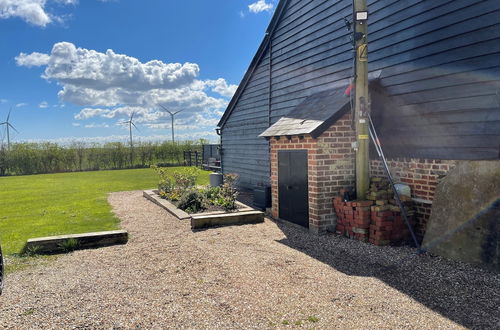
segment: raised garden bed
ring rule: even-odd
[[[234,212],[218,211],[211,211],[189,214],[181,210],[167,200],[162,198],[158,194],[158,190],[147,190],[143,192],[144,197],[163,208],[176,217],[181,220],[191,220],[191,228],[194,230],[213,226],[232,225],[250,224],[264,222],[264,213],[256,210],[240,202],[236,201],[237,208]]]

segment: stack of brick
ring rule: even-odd
[[[353,236],[352,228],[351,226],[351,222],[353,219],[354,210],[352,206],[352,202],[344,202],[343,197],[341,196],[336,196],[333,201],[334,207],[337,217],[336,233],[344,236],[349,237]]]
[[[370,215],[370,206],[374,203],[371,201],[350,201],[344,202],[342,196],[334,197],[334,206],[337,216],[337,220],[336,233],[347,237],[367,242],[369,237]]]
[[[337,217],[336,233],[350,238],[359,240],[377,245],[393,245],[402,243],[408,240],[409,236],[409,231],[405,222],[401,214],[401,211],[393,197],[392,190],[388,181],[381,178],[373,178],[367,195],[370,200],[360,201],[344,201],[343,195],[334,198],[333,202]],[[406,211],[411,224],[414,225],[413,220],[414,211],[412,210],[410,197],[401,196]]]
[[[370,187],[367,193],[367,199],[372,201],[383,200],[389,200],[392,196],[392,189],[388,180],[378,177],[371,178]]]
[[[394,218],[393,214],[390,210],[388,205],[380,205],[382,201],[378,200],[376,205],[371,207],[371,214],[370,235],[369,242],[375,245],[388,245],[391,243],[392,231],[393,233]]]
[[[394,197],[392,189],[388,180],[381,178],[372,178],[367,198],[375,200],[375,205],[371,207],[371,214],[370,237],[369,242],[376,245],[390,245],[399,244],[407,240],[409,236],[409,230],[401,215],[401,211],[393,197]],[[409,219],[413,218],[413,212],[410,208],[412,198],[401,195],[400,197],[404,204]]]
[[[370,217],[371,213],[369,208],[373,205],[373,201],[368,201],[356,201],[352,202],[354,209],[354,214],[353,221],[351,224],[353,234],[353,238],[364,242],[368,242],[369,238],[369,229],[371,220]]]
[[[410,239],[410,235],[408,227],[403,218],[400,207],[396,205],[395,199],[389,200],[390,206],[390,210],[392,213],[394,218],[393,222],[393,228],[391,238],[391,244],[395,244],[404,242]],[[411,199],[405,198],[405,196],[400,196],[405,209],[408,220],[413,229],[415,225],[415,213]]]
[[[377,205],[371,207],[371,213],[370,238],[370,243],[377,245],[393,245],[403,243],[409,239],[409,230],[401,214],[401,210],[397,205],[387,204],[382,204],[386,201],[376,201]],[[414,226],[414,211],[408,206],[404,206],[411,225]],[[391,200],[389,203],[393,202],[395,200]],[[404,202],[405,204],[409,204],[408,202]]]

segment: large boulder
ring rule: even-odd
[[[481,264],[493,269],[500,270],[499,238],[500,234],[500,161],[460,161],[438,185],[433,203],[431,216],[427,225],[426,233],[423,242],[423,248],[434,254],[470,263]]]

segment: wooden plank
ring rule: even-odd
[[[488,39],[482,40],[480,34],[468,39],[474,43],[464,44],[460,47],[452,48],[449,43],[450,48],[436,53],[429,52],[427,48],[427,54],[424,56],[420,54],[416,56],[410,52],[405,52],[396,56],[390,56],[377,60],[370,60],[371,66],[370,70],[380,70],[389,71],[390,66],[395,71],[404,71],[404,67],[395,68],[395,66],[411,63],[410,66],[414,68],[424,68],[446,64],[451,62],[500,52],[500,47],[498,39],[486,40]]]
[[[273,83],[272,87],[273,89],[273,95],[281,95],[307,89],[311,89],[310,95],[317,90],[312,88],[324,85],[334,85],[341,80],[348,81],[351,75],[352,69],[346,66],[346,68],[339,71],[337,66],[331,66],[304,76],[304,80],[299,76],[281,83]]]
[[[191,219],[191,229],[193,230],[218,226],[239,225],[260,223],[264,222],[264,213],[260,211],[245,211],[243,212],[239,212],[229,213],[210,215],[203,215],[193,216]]]
[[[288,85],[293,84],[293,79],[296,80],[301,77],[305,80],[313,79],[322,74],[327,74],[331,75],[343,71],[352,67],[352,54],[347,50],[351,47],[346,46],[337,56],[324,57],[325,54],[321,54],[321,59],[313,58],[308,58],[303,61],[303,65],[296,67],[290,67],[285,70],[273,70],[273,80],[272,78],[273,87],[279,85],[284,82]]]
[[[447,71],[445,75],[439,75],[443,72],[436,72],[436,77],[421,80],[413,81],[406,83],[385,87],[385,89],[389,95],[398,96],[402,94],[413,93],[441,88],[458,86],[466,84],[491,82],[498,79],[500,72],[500,66],[497,66],[474,71],[462,72],[454,74]],[[382,80],[382,84],[385,84],[385,80]]]
[[[446,147],[441,147],[437,148],[433,147],[425,147],[408,145],[397,147],[386,145],[384,151],[387,157],[400,158],[418,158],[431,159],[454,160],[494,160],[499,159],[498,155],[499,153],[498,148],[466,148],[460,147],[456,148]]]
[[[288,26],[288,29],[275,32],[273,39],[273,48],[281,53],[283,48],[290,47],[295,48],[294,42],[304,38],[313,39],[312,34],[323,35],[327,31],[332,32],[344,27],[343,17],[349,15],[352,11],[351,6],[345,4],[347,3],[341,1],[339,2],[325,2]],[[325,32],[319,32],[325,28]],[[314,16],[314,20],[310,18]]]
[[[431,113],[436,113],[440,112],[465,110],[473,108],[476,109],[487,109],[498,105],[498,99],[497,95],[488,95],[486,96],[476,96],[464,98],[455,98],[439,101],[416,104],[405,105],[398,108],[398,113],[402,115],[407,114],[417,114],[421,116]]]
[[[416,147],[423,148],[427,147],[432,148],[444,148],[448,147],[453,148],[490,148],[500,150],[500,136],[497,134],[486,135],[488,134],[483,134],[479,135],[455,135],[435,136],[415,135],[410,138],[402,139],[402,136],[391,135],[388,137],[386,136],[380,137],[384,145],[396,145]]]
[[[500,55],[500,51],[499,53],[487,54],[482,56],[469,58],[450,62],[435,66],[423,67],[412,66],[411,63],[405,66],[405,70],[401,70],[401,66],[398,71],[393,68],[384,69],[381,76],[385,88],[395,85],[434,78],[452,74],[466,74],[479,71],[480,70],[488,70],[494,67],[498,67],[498,59]]]
[[[223,129],[229,129],[235,127],[236,129],[238,125],[245,126],[250,126],[250,127],[259,125],[263,127],[267,125],[267,112],[266,114],[262,113],[263,115],[264,116],[258,115],[252,115],[252,113],[248,114],[243,114],[236,117],[230,121],[228,120],[226,125]],[[249,119],[253,120],[251,121],[247,120]]]
[[[124,230],[116,230],[112,231],[94,232],[87,233],[63,235],[28,239],[23,249],[23,253],[50,254],[65,252],[69,252],[73,250],[95,248],[127,243],[128,239],[128,233]]]
[[[167,200],[163,198],[160,197],[157,190],[147,190],[143,191],[143,196],[147,199],[166,210],[175,217],[179,219],[179,220],[183,220],[190,219],[190,215],[183,211],[179,209],[174,205]]]
[[[400,105],[404,105],[424,103],[442,101],[446,101],[452,99],[460,99],[472,97],[478,97],[491,95],[495,95],[496,92],[500,90],[500,81],[488,81],[489,82],[463,84],[463,85],[441,87],[412,93],[402,94],[397,98],[394,98],[395,104]]]
[[[446,113],[429,113],[426,117],[429,122],[437,122],[441,124],[455,123],[462,122],[479,122],[496,121],[500,120],[500,112],[498,108],[476,109],[472,108],[467,110],[455,111],[446,111]],[[399,122],[405,122],[410,123],[423,118],[418,114],[413,114],[411,115],[402,116],[397,117]]]
[[[453,0],[451,1],[431,1],[409,2],[399,1],[397,5],[403,8],[397,8],[394,6],[387,7],[370,15],[369,33],[370,37],[370,43],[378,44],[372,49],[375,51],[393,45],[400,41],[404,41],[411,38],[411,33],[415,37],[427,34],[434,31],[442,29],[451,25],[457,25],[464,20],[478,16],[478,12],[488,13],[496,9],[489,6],[483,7],[483,10],[477,10],[477,6],[471,6],[471,0]],[[482,0],[475,0],[476,4]],[[386,38],[389,36],[394,36],[394,38]],[[474,14],[469,13],[474,10]]]

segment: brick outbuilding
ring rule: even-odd
[[[270,144],[270,152],[272,204],[272,213],[274,217],[288,220],[309,228],[313,233],[321,233],[336,226],[336,217],[332,200],[342,189],[352,189],[355,185],[355,152],[352,145],[356,140],[354,131],[349,97],[345,93],[347,85],[314,94],[307,98],[291,112],[284,116],[260,135],[268,139]],[[423,237],[430,214],[434,192],[439,181],[455,165],[457,161],[413,158],[389,159],[392,174],[397,181],[408,185],[411,189],[416,210],[415,218],[416,222],[415,230],[419,240]],[[388,104],[376,81],[380,72],[375,72],[371,77],[372,108],[379,111]],[[370,163],[370,177],[385,177],[381,161],[377,157],[373,151]],[[282,158],[283,162],[290,172],[288,176],[294,182],[284,182],[280,175],[280,156],[285,157],[294,154],[290,159]],[[305,163],[304,167],[297,166],[297,162]],[[301,162],[300,154],[306,159]],[[288,175],[283,171],[282,177]],[[296,179],[302,176],[304,180]]]

